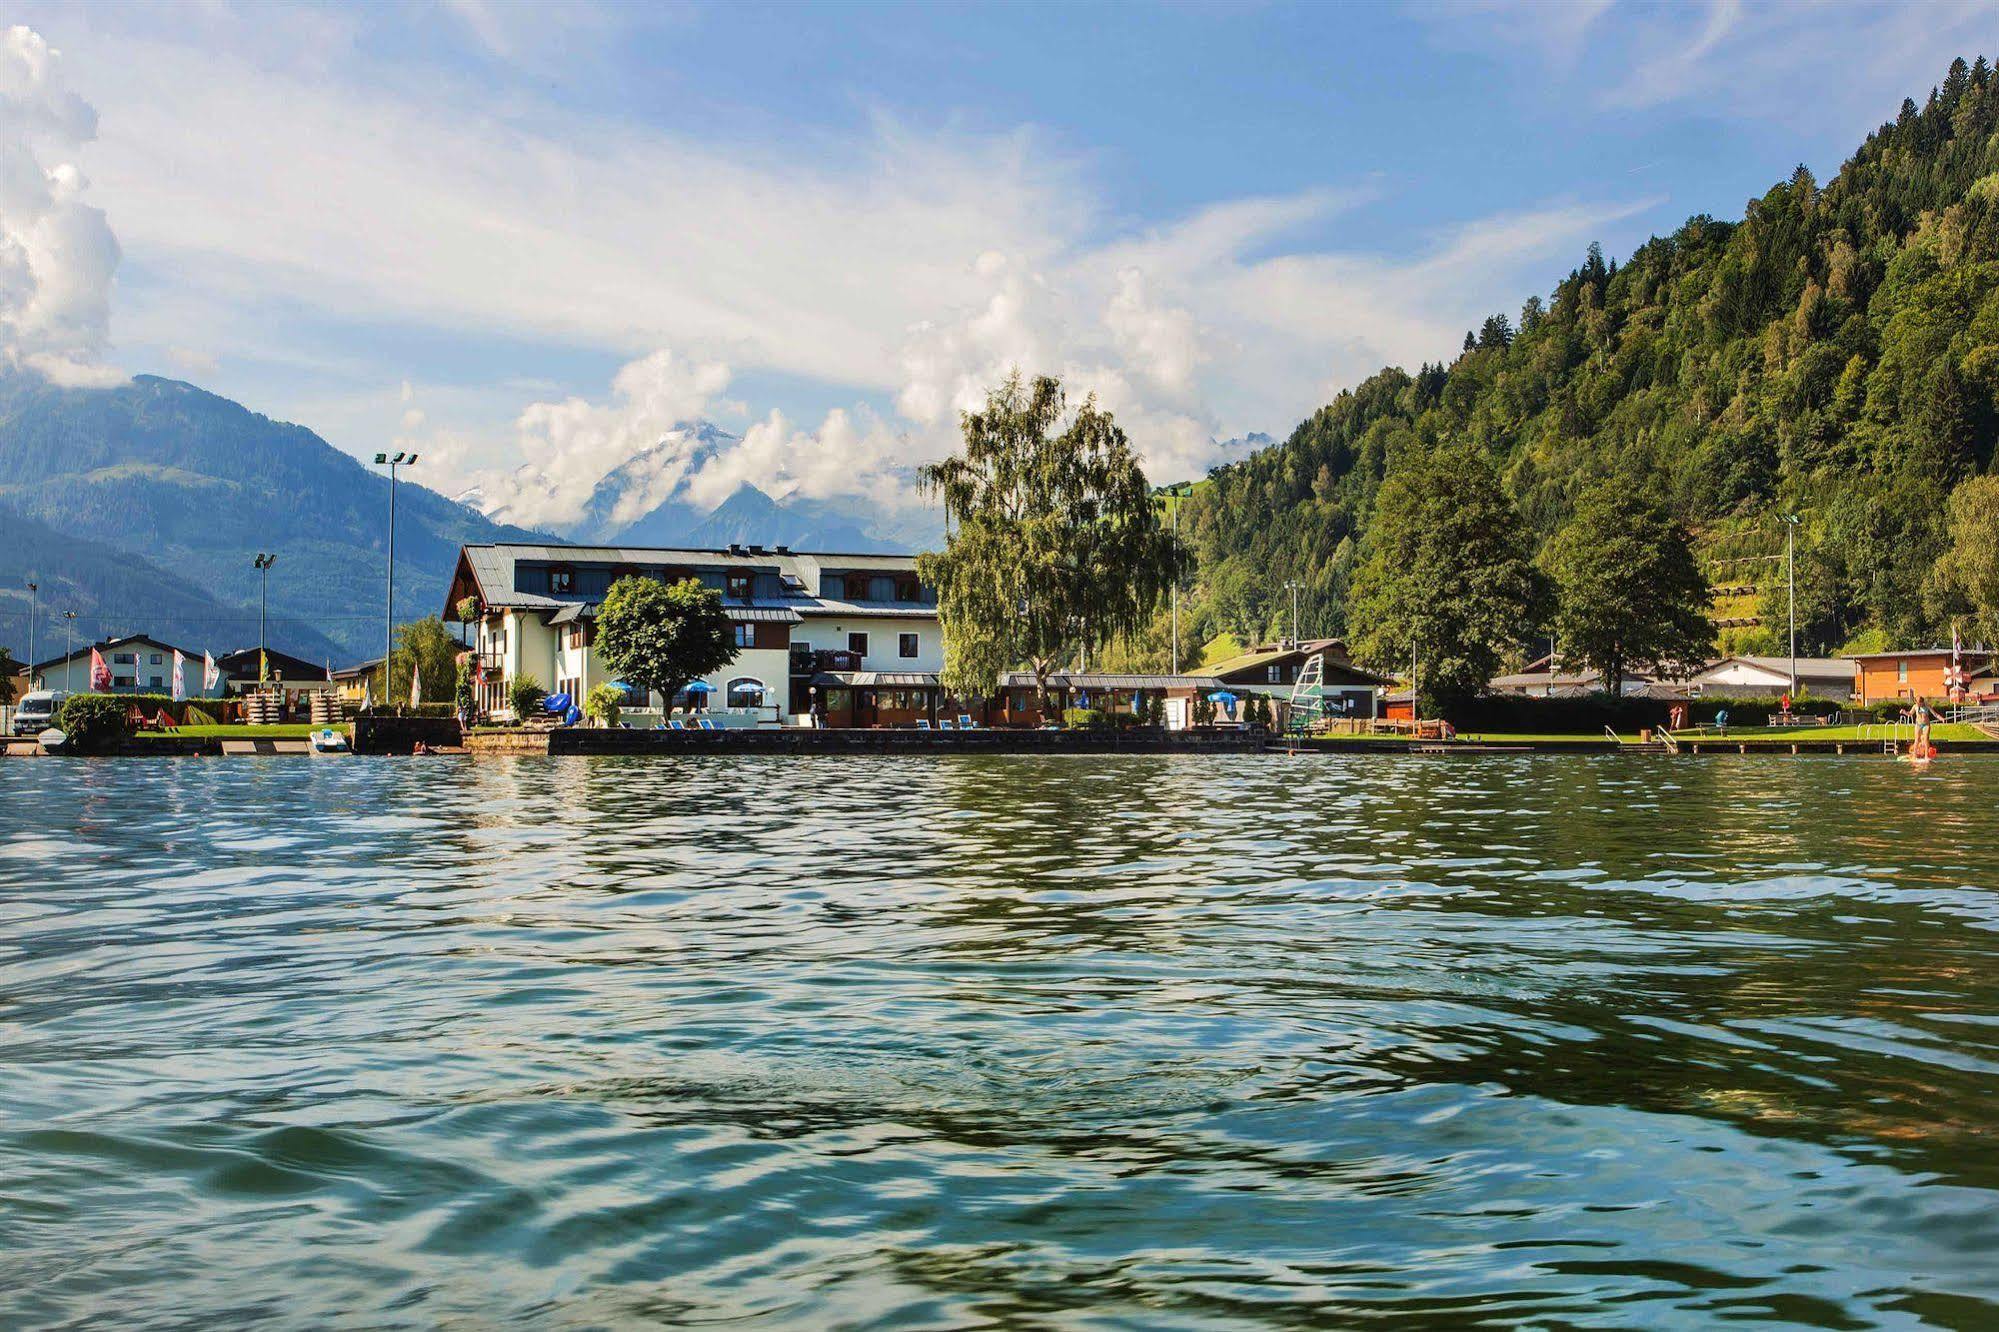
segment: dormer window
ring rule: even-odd
[[[754,577],[751,572],[742,570],[730,570],[726,576],[726,594],[730,599],[747,600],[752,597]]]
[[[547,571],[547,586],[549,595],[563,595],[573,593],[575,585],[575,573],[572,567],[565,565],[551,566]]]
[[[895,597],[898,602],[912,603],[921,601],[921,591],[919,582],[914,579],[898,579],[895,588]]]

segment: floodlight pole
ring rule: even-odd
[[[398,452],[392,456],[382,453],[375,455],[375,464],[388,466],[390,480],[385,607],[384,704],[394,697],[392,667],[394,627],[393,614],[393,588],[395,545],[395,510],[397,471],[400,466],[415,465],[417,454]]]

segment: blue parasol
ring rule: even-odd
[[[704,681],[696,680],[685,686],[684,692],[692,694],[706,694],[714,692],[714,687]]]
[[[1232,705],[1238,701],[1237,696],[1227,690],[1220,690],[1210,693],[1207,697],[1210,702]]]
[[[563,714],[570,708],[572,701],[569,695],[565,693],[558,693],[545,696],[542,702],[544,709],[548,714],[558,716]]]

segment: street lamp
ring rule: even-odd
[[[32,689],[36,652],[36,621],[38,586],[37,581],[29,580],[26,584],[31,596],[28,658],[29,684]]]
[[[1786,556],[1789,603],[1789,622],[1790,690],[1792,698],[1796,698],[1798,691],[1796,640],[1795,585],[1795,535],[1801,520],[1798,514],[1787,514],[1782,517],[1786,527],[1787,548]]]
[[[74,693],[73,671],[74,667],[74,622],[78,615],[73,609],[63,611],[66,633],[65,688]]]
[[[393,588],[395,541],[395,493],[398,468],[402,466],[412,466],[417,462],[418,454],[398,452],[391,456],[385,453],[376,453],[374,463],[388,467],[390,476],[385,617],[384,702],[393,697],[392,660],[394,626],[393,621]]]
[[[1298,593],[1303,585],[1299,580],[1286,580],[1283,586],[1290,592],[1291,608],[1291,617],[1290,621],[1291,637],[1294,645],[1302,641],[1299,630],[1298,615]]]
[[[263,683],[268,671],[267,662],[267,631],[268,581],[269,570],[275,563],[277,557],[275,553],[260,553],[255,556],[254,566],[261,575],[259,651],[259,684]]]

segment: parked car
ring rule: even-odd
[[[24,693],[13,711],[12,733],[18,737],[34,737],[54,724],[55,716],[69,695],[69,690],[41,690]]]

